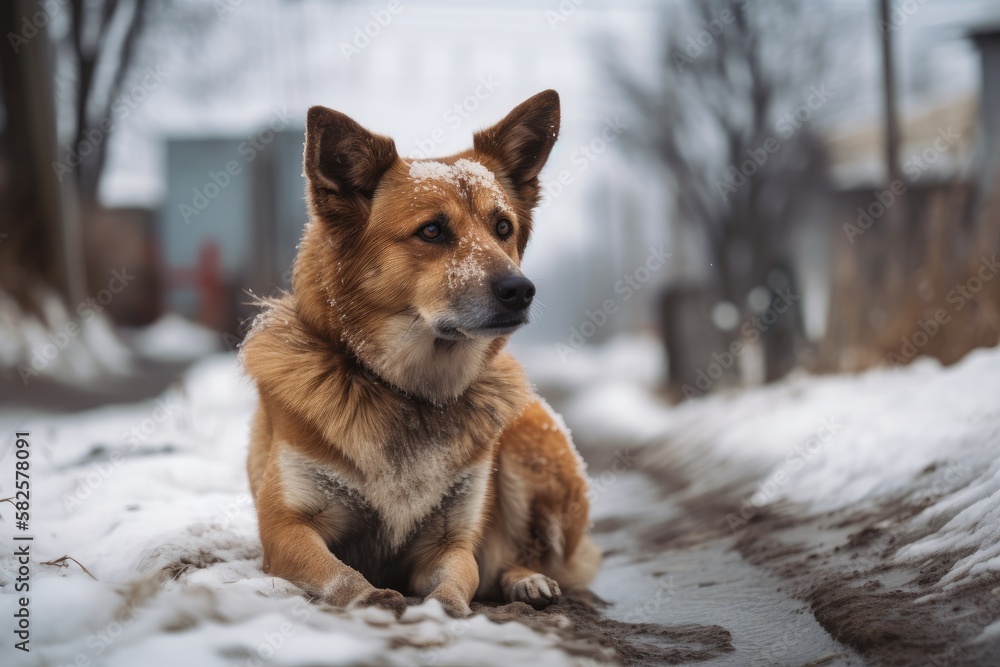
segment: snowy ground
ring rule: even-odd
[[[596,537],[608,556],[593,589],[600,599],[578,597],[539,613],[520,605],[477,607],[481,613],[466,621],[449,620],[437,606],[413,604],[400,623],[376,609],[344,613],[309,603],[293,585],[264,575],[244,470],[247,424],[255,399],[231,355],[209,356],[158,399],[70,414],[45,414],[5,408],[0,414],[0,496],[13,495],[14,431],[31,432],[31,653],[12,650],[13,613],[16,609],[13,508],[1,506],[0,569],[0,663],[22,665],[290,665],[729,664],[994,664],[1000,641],[1000,350],[981,350],[950,369],[923,360],[907,370],[821,378],[799,377],[766,389],[715,396],[668,408],[654,397],[656,346],[630,340],[561,363],[539,349],[522,353],[541,389],[564,411],[591,466]]]

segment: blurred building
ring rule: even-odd
[[[834,162],[835,190],[825,230],[832,267],[815,273],[829,306],[822,366],[838,370],[853,370],[886,361],[878,349],[899,345],[899,335],[942,304],[949,288],[967,275],[969,258],[978,259],[982,244],[982,224],[997,185],[1000,150],[1000,28],[978,28],[967,33],[979,51],[981,77],[978,95],[929,100],[900,114],[900,181],[890,184],[885,176],[881,121],[876,120],[830,137],[829,144]],[[955,343],[949,351],[925,351],[947,362],[960,358],[969,347]],[[889,225],[891,215],[899,216],[903,233],[894,237]],[[944,345],[945,336],[934,341]]]
[[[114,280],[119,280],[128,286],[102,307],[115,323],[132,327],[148,325],[159,317],[163,309],[162,278],[158,269],[155,226],[156,212],[147,208],[137,207],[99,208],[86,211],[84,230],[87,294],[98,294]]]
[[[166,191],[159,217],[164,298],[168,308],[193,318],[208,326],[238,335],[240,323],[250,312],[250,293],[267,295],[290,284],[290,268],[303,224],[307,217],[301,171],[303,129],[273,130],[265,127],[248,138],[176,138],[168,140],[166,150]]]
[[[159,208],[167,306],[206,320],[216,308],[208,305],[216,286],[197,287],[216,273],[232,305],[243,301],[242,288],[270,294],[291,262],[305,219],[301,162],[302,133],[290,125],[303,123],[307,107],[317,103],[342,111],[373,130],[393,136],[401,156],[443,156],[470,146],[473,132],[503,117],[513,106],[545,88],[557,88],[564,104],[560,137],[542,177],[547,197],[536,214],[535,234],[524,259],[524,270],[540,288],[532,324],[514,339],[519,344],[564,345],[606,299],[617,299],[618,311],[586,341],[595,343],[621,332],[651,326],[658,287],[671,279],[676,260],[657,174],[633,162],[626,140],[639,124],[617,97],[609,94],[604,65],[594,48],[610,32],[629,35],[631,52],[644,61],[656,52],[643,29],[655,14],[653,6],[631,5],[611,13],[586,5],[547,12],[531,5],[463,6],[448,3],[408,6],[360,53],[344,50],[371,18],[368,6],[305,0],[234,11],[210,26],[204,54],[180,54],[172,75],[156,92],[156,102],[141,107],[145,126],[131,135],[127,128],[113,141],[128,142],[128,150],[112,151],[104,187],[110,201],[130,205],[138,202]],[[675,257],[627,301],[614,290],[616,283],[637,270],[662,243]],[[247,134],[264,130],[275,108],[285,108],[292,121],[251,163],[238,151]],[[231,159],[244,171],[217,194],[211,174],[223,172]],[[184,217],[181,205],[193,207],[199,195],[210,201],[203,211]],[[230,60],[237,63],[215,78],[202,74]],[[228,311],[221,318],[229,332],[237,316]],[[212,267],[214,247],[218,248],[218,272]],[[267,214],[281,216],[271,230]],[[160,136],[174,137],[161,146]]]

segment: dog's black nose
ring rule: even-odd
[[[494,285],[494,292],[502,305],[509,310],[522,310],[530,306],[535,292],[535,287],[530,280],[522,276],[509,276],[500,279]]]

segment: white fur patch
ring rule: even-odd
[[[279,463],[285,500],[290,507],[312,513],[321,511],[341,500],[345,489],[376,511],[382,521],[390,550],[398,548],[410,537],[418,523],[434,510],[454,485],[464,482],[469,485],[464,491],[472,495],[471,500],[458,506],[461,515],[450,514],[449,520],[468,521],[474,526],[482,517],[490,468],[488,460],[466,469],[459,469],[452,461],[452,454],[449,447],[429,447],[415,465],[394,466],[387,460],[361,479],[351,478],[286,448],[280,454]],[[322,478],[331,483],[323,485]]]
[[[377,335],[381,354],[368,361],[377,373],[395,386],[442,404],[460,394],[473,382],[480,372],[490,341],[470,339],[459,341],[454,345],[443,349],[436,346],[435,337],[425,318],[415,323],[409,316],[399,316],[388,319]]]
[[[497,479],[498,486],[497,493],[503,518],[503,523],[506,535],[511,542],[515,542],[528,532],[532,495],[524,479],[517,474],[514,466],[504,464],[505,455],[501,454]]]
[[[287,443],[283,441],[276,444],[280,449],[278,465],[285,504],[290,508],[309,514],[317,514],[330,506],[330,496],[323,491],[315,482],[315,464],[309,459],[294,452]]]
[[[482,520],[487,499],[487,490],[491,465],[490,461],[486,460],[471,469],[468,479],[469,486],[466,490],[469,500],[460,504],[457,508],[450,511],[449,516],[449,522],[472,526],[477,525]]]

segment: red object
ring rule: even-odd
[[[197,264],[192,267],[178,267],[168,271],[169,288],[191,288],[196,291],[198,298],[198,321],[207,326],[220,331],[225,323],[225,309],[224,305],[225,291],[222,276],[219,245],[213,240],[209,240],[200,245]]]

